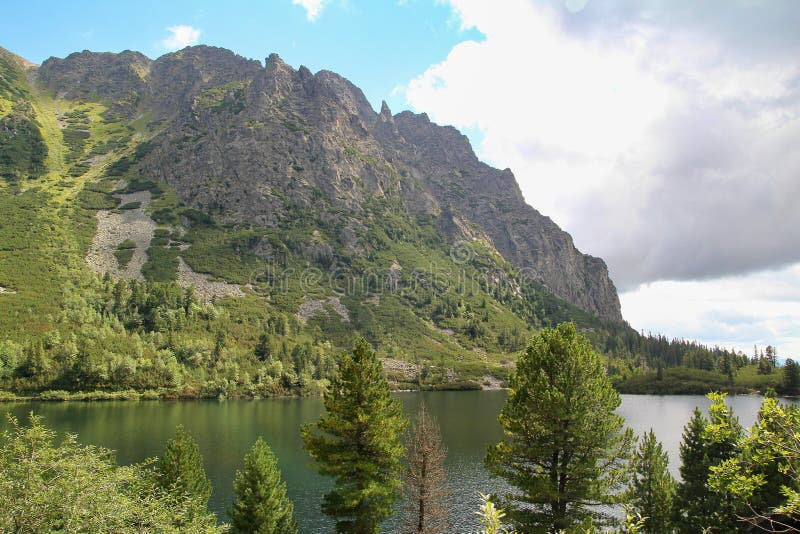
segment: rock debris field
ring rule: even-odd
[[[120,205],[139,203],[137,208],[117,211],[99,210],[96,215],[98,223],[96,232],[91,246],[85,258],[92,271],[100,275],[110,274],[113,278],[144,281],[142,269],[147,260],[147,250],[150,246],[157,226],[147,212],[151,199],[151,194],[148,190],[131,193],[116,193],[114,196],[120,199]],[[217,297],[231,296],[236,297],[245,296],[239,285],[209,280],[208,276],[194,271],[179,255],[178,276],[177,283],[184,287],[194,286],[198,296],[207,301]],[[121,270],[114,254],[118,246],[125,241],[130,241],[136,244],[131,261]],[[114,185],[117,191],[124,189],[128,184],[123,180]]]
[[[114,212],[100,209],[97,213],[98,226],[86,259],[91,269],[96,273],[102,275],[108,273],[115,278],[132,279],[144,281],[141,271],[147,259],[146,251],[149,247],[157,224],[149,217],[146,211],[152,197],[148,190],[127,194],[115,194],[121,201],[121,205],[138,201],[142,205],[138,208]],[[118,245],[127,240],[133,241],[136,245],[131,260],[124,269],[120,269],[114,253]]]

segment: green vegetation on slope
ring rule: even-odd
[[[36,114],[30,102],[31,98],[24,71],[19,65],[4,53],[0,51],[0,180],[17,181],[26,177],[40,177],[45,171],[45,161],[48,149],[39,129],[41,125],[37,122]]]

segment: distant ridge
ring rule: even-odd
[[[0,54],[14,62],[21,67],[25,69],[33,68],[38,67],[38,64],[32,62],[24,58],[13,53],[2,47],[0,47]]]

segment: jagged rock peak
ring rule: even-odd
[[[379,115],[382,120],[388,122],[393,122],[393,117],[390,109],[388,105],[385,100],[383,100],[381,106],[380,114]]]
[[[279,72],[284,72],[293,73],[294,69],[289,65],[283,61],[281,57],[275,52],[269,54],[265,61],[265,68],[268,74],[273,74]]]
[[[298,74],[301,80],[301,81],[305,82],[313,78],[313,74],[311,72],[306,66],[302,65],[301,65],[298,70]]]
[[[375,113],[371,105],[362,91],[348,80],[337,73],[327,70],[321,70],[314,77],[318,91],[317,95],[326,95],[331,97],[338,102],[351,114],[357,116],[365,123],[369,123],[375,120]]]
[[[158,65],[167,63],[174,64],[178,63],[195,68],[206,76],[212,77],[217,76],[221,73],[228,74],[234,69],[240,69],[243,74],[247,73],[252,75],[261,70],[261,65],[258,61],[241,56],[225,48],[202,45],[197,45],[184,48],[178,51],[165,54],[155,60],[154,65]]]
[[[206,45],[195,45],[189,46],[182,49],[164,54],[156,59],[156,61],[163,61],[172,58],[196,61],[200,60],[212,62],[213,61],[219,62],[230,61],[244,61],[249,62],[256,61],[244,57],[226,48]]]

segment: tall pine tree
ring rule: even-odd
[[[298,530],[293,504],[286,495],[286,484],[282,481],[275,454],[260,437],[244,458],[244,470],[236,472],[234,483],[236,499],[229,513],[231,520],[231,532],[235,534],[296,534]]]
[[[644,526],[643,531],[649,534],[668,534],[672,532],[671,523],[671,513],[676,484],[668,469],[668,457],[662,446],[651,429],[643,438],[632,458],[630,467],[632,476],[630,492],[630,501],[637,513],[644,518]]]
[[[586,337],[579,334],[572,323],[563,323],[555,329],[545,329],[534,338],[519,359],[516,370],[511,379],[509,397],[499,417],[507,439],[489,448],[485,463],[491,476],[504,478],[515,490],[505,495],[504,508],[519,531],[528,533],[566,530],[592,518],[611,520],[597,511],[598,506],[614,503],[627,477],[627,464],[633,437],[631,431],[623,429],[624,419],[613,412],[622,402],[606,375],[601,358],[592,348]]]
[[[681,481],[677,489],[674,510],[674,521],[679,530],[702,532],[702,525],[706,514],[704,501],[709,493],[707,485],[709,461],[703,434],[708,422],[699,409],[695,408],[692,416],[684,429],[679,450],[681,465],[680,469]]]
[[[334,477],[335,489],[324,496],[322,511],[335,519],[337,532],[368,534],[377,533],[381,523],[393,513],[393,505],[399,495],[401,460],[404,450],[400,438],[408,424],[399,401],[392,398],[380,362],[365,339],[356,342],[351,355],[345,355],[324,397],[325,412],[316,423],[303,426],[302,433],[304,446],[314,460],[319,473]]]

